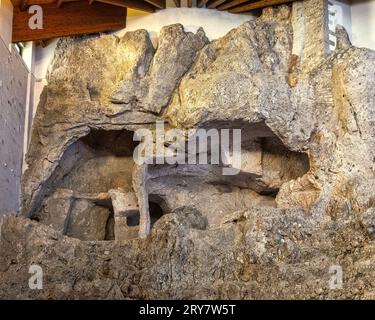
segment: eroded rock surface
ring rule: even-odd
[[[209,42],[201,29],[196,34],[186,33],[180,25],[166,27],[160,34],[158,49],[153,47],[146,31],[129,32],[121,39],[109,36],[64,39],[59,43],[35,121],[30,149],[27,160],[29,167],[23,178],[23,217],[9,217],[0,221],[0,297],[33,298],[233,298],[374,298],[374,281],[375,135],[375,51],[352,47],[343,29],[338,29],[338,49],[311,71],[301,70],[292,53],[293,30],[288,8],[267,9],[261,18],[246,23],[219,39]],[[222,176],[220,165],[151,165],[143,167],[133,163],[132,153],[136,145],[131,143],[132,133],[139,128],[153,128],[156,119],[168,121],[170,128],[242,128],[242,165],[238,176]],[[28,269],[31,264],[39,264],[45,272],[44,290],[34,291],[28,289]],[[330,288],[332,267],[343,270],[343,288]],[[293,61],[293,81],[290,85],[290,62]]]

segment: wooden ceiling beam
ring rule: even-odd
[[[192,8],[192,2],[194,1],[190,0],[187,0],[187,4],[188,8]]]
[[[216,8],[221,11],[224,10],[226,10],[233,7],[249,2],[249,1],[254,2],[254,0],[253,1],[249,0],[235,0],[228,2],[221,5]]]
[[[178,6],[178,8],[181,7],[181,0],[174,0],[174,2],[177,8]]]
[[[144,0],[148,3],[151,4],[160,9],[165,9],[166,7],[166,0]]]
[[[254,2],[241,6],[239,6],[229,10],[230,13],[239,13],[246,12],[257,9],[268,7],[270,6],[283,4],[295,1],[296,0],[263,0]]]
[[[19,3],[23,4],[27,6],[36,5],[43,5],[52,4],[56,2],[56,0],[24,0]]]
[[[208,3],[207,8],[212,9],[213,9],[226,2],[228,0],[215,0],[213,1]]]
[[[152,5],[146,2],[144,2],[140,0],[95,0],[95,2],[99,2],[112,5],[115,6],[133,9],[137,10],[151,13],[155,12],[155,7]]]
[[[43,6],[43,11],[44,15],[43,22],[43,29],[37,29],[33,30],[28,27],[30,15],[27,11],[22,11],[17,7],[14,8],[13,21],[13,33],[12,42],[34,41],[48,39],[65,36],[69,36],[86,34],[119,30],[126,27],[126,18],[127,8],[120,8],[100,3],[96,3],[90,6],[87,1],[80,1],[78,2],[67,2],[58,9],[55,4]]]
[[[79,1],[81,0],[57,0],[56,4],[56,8],[57,6],[58,8],[62,6],[63,3],[72,2]]]

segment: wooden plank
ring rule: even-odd
[[[283,4],[295,1],[296,0],[261,0],[263,1],[259,1],[245,5],[237,7],[234,8],[229,10],[230,13],[237,13],[246,12],[257,9],[262,8],[268,7],[270,6]]]
[[[29,6],[34,5],[45,5],[52,4],[56,2],[56,0],[11,0],[13,7],[18,7],[22,9],[20,10],[26,10]]]
[[[197,3],[197,7],[199,7],[200,8],[205,6],[209,0],[199,0]]]
[[[140,0],[95,0],[95,2],[99,2],[112,5],[115,6],[129,8],[150,13],[155,12],[155,7],[152,5],[148,3],[144,2]]]
[[[187,3],[187,5],[190,9],[192,6],[192,0],[188,0]]]
[[[209,3],[207,6],[207,8],[212,9],[213,9],[226,2],[228,0],[214,0],[214,1]]]
[[[82,1],[78,2],[73,2],[65,3],[61,8],[56,8],[57,5],[43,6],[43,29],[37,30],[33,30],[29,28],[28,23],[31,16],[27,11],[22,11],[17,7],[14,8],[13,23],[13,42],[34,41],[54,38],[64,36],[78,35],[116,30],[122,29],[126,27],[126,8],[120,8],[104,4],[96,3],[90,6],[87,1]]]
[[[13,7],[18,7],[22,4],[23,0],[11,0],[11,1],[13,5]]]
[[[25,6],[38,5],[42,5],[51,4],[56,2],[56,0],[23,0],[25,1],[21,1],[21,3],[23,2]]]
[[[151,4],[160,9],[165,9],[166,7],[166,0],[144,0],[148,3]]]
[[[181,0],[174,0],[174,2],[177,8],[178,6],[178,8],[181,7]]]
[[[57,0],[57,4],[56,5],[57,7],[61,7],[62,4],[68,2],[81,1],[79,0]]]
[[[216,8],[219,10],[226,10],[233,7],[249,2],[249,0],[234,0],[227,3],[221,5]],[[254,2],[254,0],[253,1],[250,2]]]

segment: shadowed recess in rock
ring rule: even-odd
[[[189,206],[198,210],[207,218],[210,226],[219,224],[224,213],[239,210],[244,210],[255,207],[276,207],[275,199],[281,186],[285,183],[303,176],[310,170],[309,159],[306,153],[290,151],[273,132],[263,123],[250,124],[239,121],[230,121],[226,122],[214,122],[206,124],[203,128],[208,129],[212,128],[221,129],[241,129],[241,164],[238,175],[223,175],[223,166],[214,164],[193,164],[153,165],[149,166],[148,175],[148,189],[151,194],[158,195],[164,200],[168,208],[172,211],[182,206]],[[210,160],[211,150],[215,146],[208,144],[207,149],[207,159]]]
[[[136,144],[133,140],[133,132],[125,130],[92,130],[89,134],[72,144],[65,153],[50,180],[49,189],[35,218],[44,223],[53,225],[64,234],[83,240],[97,240],[130,239],[138,237],[140,219],[137,196],[134,194],[132,177],[134,168],[133,152]],[[263,123],[247,124],[239,122],[211,123],[204,128],[229,129],[241,129],[241,163],[239,173],[234,176],[227,176],[222,173],[223,165],[211,164],[150,165],[147,184],[150,218],[150,228],[164,213],[169,213],[182,206],[189,206],[197,210],[207,218],[209,227],[218,224],[225,212],[236,210],[244,210],[254,207],[276,207],[275,198],[282,184],[302,176],[310,169],[307,154],[289,151],[277,136]],[[207,156],[209,161],[213,146],[208,138]],[[198,149],[196,154],[197,158],[202,152]]]

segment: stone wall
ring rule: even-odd
[[[304,47],[302,57],[302,63],[301,65],[304,72],[309,72],[323,62],[329,51],[329,41],[328,18],[328,0],[305,0],[303,3],[304,29],[305,36],[304,37]]]
[[[25,114],[25,107],[27,91],[28,71],[18,53],[14,50],[10,52],[5,44],[0,39],[0,141],[0,212],[4,214],[18,212],[20,204],[20,179],[22,167],[22,162]]]

